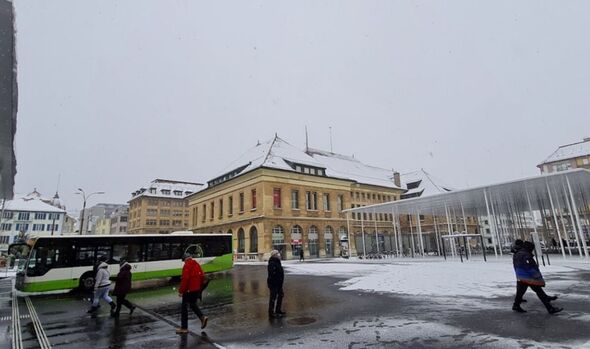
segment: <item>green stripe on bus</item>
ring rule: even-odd
[[[70,280],[69,278],[64,280],[59,280],[45,281],[25,283],[23,287],[22,291],[27,292],[40,292],[74,288],[78,287],[79,281],[78,279]],[[211,273],[231,269],[233,265],[233,261],[232,254],[227,254],[215,258],[209,262],[202,265],[202,268],[205,273]],[[132,274],[132,279],[135,281],[169,277],[180,276],[182,271],[181,267],[173,269],[145,272],[136,272]]]

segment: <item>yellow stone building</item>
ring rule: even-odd
[[[168,234],[175,231],[180,231],[187,230],[189,221],[189,214],[187,196],[197,191],[203,185],[198,183],[161,179],[156,179],[146,186],[139,189],[132,193],[132,198],[129,202],[129,210],[127,232],[129,234]]]
[[[346,208],[397,200],[403,192],[399,183],[399,175],[393,171],[365,165],[352,157],[312,149],[300,150],[275,135],[273,140],[257,145],[227,167],[226,171],[209,181],[205,188],[187,197],[190,214],[189,229],[197,233],[229,233],[233,235],[235,255],[238,259],[251,260],[263,260],[268,258],[271,250],[277,248],[285,259],[298,258],[300,249],[304,251],[304,256],[314,258],[337,256],[341,253],[348,253],[348,231],[355,228],[354,222],[348,221],[342,211]],[[377,222],[385,234],[392,234],[391,215],[380,215]],[[350,253],[356,254],[355,240],[351,236]]]

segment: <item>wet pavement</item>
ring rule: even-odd
[[[590,273],[582,271],[563,273],[548,282],[548,291],[562,294],[557,304],[567,309],[559,316],[548,316],[532,292],[528,293],[527,314],[517,314],[510,310],[512,299],[508,297],[485,299],[477,298],[419,297],[349,291],[339,291],[338,278],[286,274],[285,284],[284,318],[268,320],[268,291],[266,284],[266,267],[262,265],[237,265],[232,271],[220,274],[211,282],[204,297],[202,309],[211,319],[203,333],[194,313],[189,316],[189,336],[178,336],[174,332],[180,321],[180,300],[176,292],[177,284],[172,283],[158,288],[139,290],[127,297],[139,307],[131,317],[124,307],[118,321],[109,316],[108,308],[105,303],[94,318],[85,313],[89,304],[83,295],[62,295],[30,297],[31,303],[27,304],[26,298],[19,298],[21,334],[24,348],[42,348],[38,337],[45,335],[52,348],[208,348],[231,347],[287,347],[302,346],[310,348],[460,348],[464,347],[499,348],[576,348],[590,342]],[[10,321],[0,321],[0,348],[10,348],[11,329]],[[10,317],[10,297],[2,294],[3,287],[0,282],[0,317]],[[43,327],[40,336],[32,318],[36,313]]]

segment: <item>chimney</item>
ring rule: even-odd
[[[400,173],[396,171],[394,171],[393,176],[394,184],[399,187],[401,188],[401,180]]]

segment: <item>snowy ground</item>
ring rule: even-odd
[[[451,260],[431,259],[392,259],[363,261],[355,260],[336,260],[332,263],[286,263],[285,267],[288,273],[304,275],[320,275],[342,277],[348,279],[340,282],[341,290],[353,290],[423,296],[441,296],[454,297],[458,296],[477,297],[497,297],[513,295],[514,291],[515,278],[511,258],[490,258],[487,263],[481,260],[460,262]],[[550,266],[540,268],[548,284],[549,290],[553,286],[566,286],[567,281],[552,281],[550,276],[560,273],[583,270],[590,270],[590,262],[577,259],[560,260],[553,260]]]

